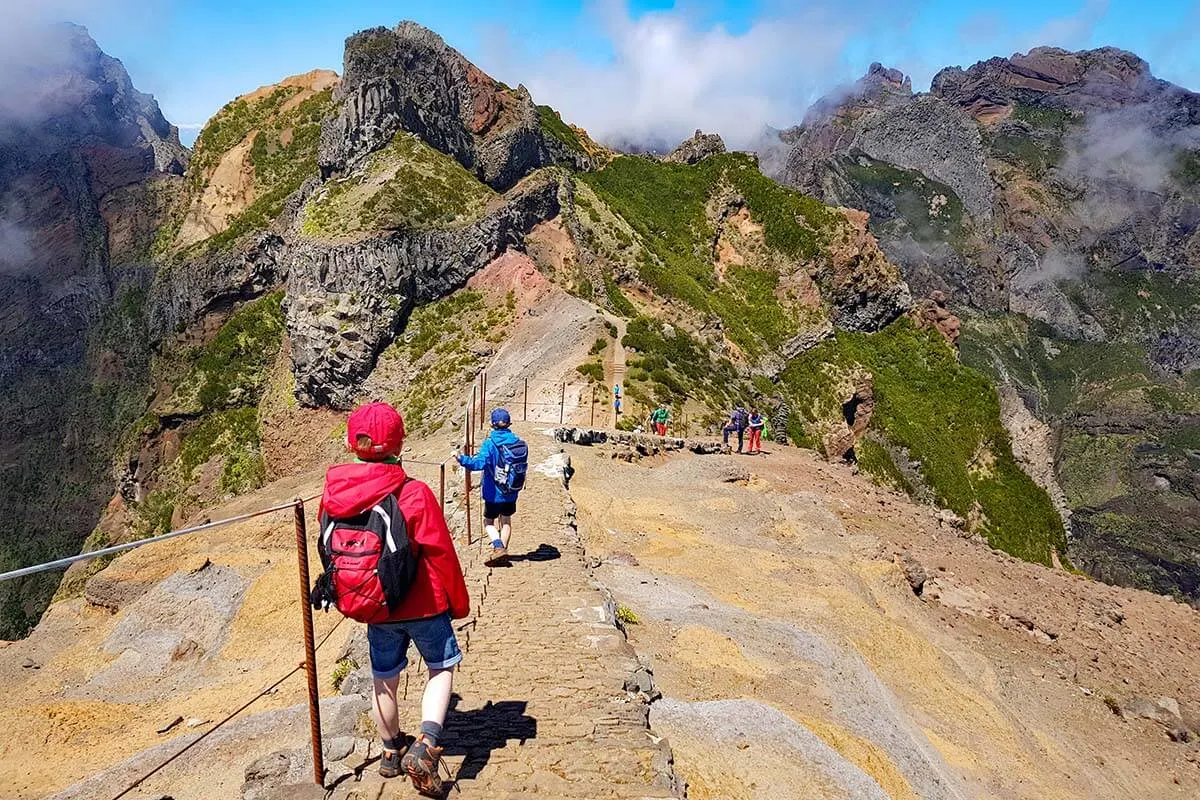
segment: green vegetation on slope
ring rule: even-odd
[[[1096,319],[1104,330],[1118,332],[1127,340],[1154,340],[1161,332],[1176,329],[1193,330],[1200,327],[1200,279],[1193,272],[1173,273],[1147,271],[1091,270],[1084,280],[1063,281],[1061,285],[1064,292],[1075,305]]]
[[[579,153],[586,155],[586,149],[577,132],[563,121],[560,114],[550,106],[541,105],[537,107],[541,127],[547,133],[564,144],[570,149]]]
[[[781,275],[776,268],[746,265],[730,270],[723,281],[717,273],[711,249],[715,233],[708,206],[722,190],[743,197],[753,220],[762,226],[766,245],[794,262],[819,257],[828,241],[830,231],[844,223],[840,215],[812,198],[784,188],[762,175],[752,157],[735,153],[710,157],[695,165],[668,164],[637,157],[618,157],[600,171],[579,176],[637,234],[640,244],[634,265],[642,281],[661,295],[682,300],[699,312],[716,314],[726,326],[728,337],[753,358],[777,346],[796,332],[796,316],[785,310],[774,293]]]
[[[265,386],[267,372],[278,354],[282,341],[284,326],[282,307],[283,292],[275,292],[245,305],[230,317],[211,342],[184,358],[189,368],[174,381],[175,393],[171,406],[176,413],[206,413],[239,406],[257,405]]]
[[[167,530],[178,506],[191,508],[204,501],[207,492],[223,496],[240,494],[262,486],[267,474],[261,452],[261,433],[258,408],[267,385],[268,375],[281,349],[284,330],[281,292],[276,292],[246,304],[231,315],[209,344],[173,358],[178,364],[164,365],[168,374],[162,377],[176,388],[171,398],[148,414],[130,430],[130,446],[137,446],[141,437],[156,435],[164,425],[177,424],[181,439],[175,461],[163,464],[150,482],[154,489],[136,508],[139,519],[135,535],[147,536]],[[219,457],[220,472],[206,477],[205,467]],[[181,423],[169,422],[175,418],[184,418]]]
[[[18,382],[0,385],[0,403],[22,410],[21,427],[0,432],[0,447],[9,457],[0,466],[0,546],[0,572],[76,554],[111,496],[111,457],[122,430],[144,410],[148,378],[149,347],[143,310],[147,294],[142,285],[121,281],[109,306],[103,309],[88,335],[85,363],[64,369],[31,368]],[[0,585],[0,639],[16,639],[28,634],[54,595],[62,574],[53,571]]]
[[[723,411],[730,408],[735,400],[741,401],[753,395],[751,386],[740,376],[729,359],[715,357],[707,345],[677,327],[666,325],[651,317],[639,316],[629,322],[622,344],[628,349],[625,398],[647,409],[664,403],[679,412],[685,400],[691,400],[709,409],[721,409],[699,422],[716,423]],[[636,415],[630,407],[627,419],[636,422]]]
[[[1172,377],[1150,366],[1143,345],[1115,342],[1085,342],[1057,339],[1049,327],[1012,314],[967,319],[961,341],[964,361],[1016,385],[1028,404],[1057,430],[1056,473],[1073,513],[1072,561],[1097,578],[1166,593],[1182,592],[1193,599],[1200,598],[1199,572],[1192,556],[1197,505],[1187,488],[1189,478],[1199,467],[1197,426],[1186,417],[1200,407],[1200,385],[1193,370],[1190,378]],[[1165,275],[1121,276],[1114,288],[1102,274],[1085,289],[1066,287],[1069,293],[1086,291],[1097,311],[1136,329],[1154,314],[1177,320],[1169,326],[1187,327],[1175,316],[1191,307],[1187,291],[1171,292],[1175,279]],[[1099,306],[1105,295],[1116,298],[1113,309]],[[1170,479],[1167,486],[1155,485],[1160,478]]]
[[[316,238],[331,238],[355,233],[394,229],[420,229],[465,224],[477,219],[494,192],[452,158],[431,147],[413,135],[401,132],[387,146],[370,157],[364,169],[343,180],[331,182],[309,201],[304,211],[303,233]]]
[[[860,366],[872,372],[876,404],[871,426],[887,443],[904,450],[919,464],[920,476],[940,504],[975,523],[975,528],[995,546],[1028,560],[1049,564],[1051,549],[1065,550],[1063,525],[1048,496],[1016,465],[1007,433],[1000,422],[999,402],[994,387],[981,373],[959,364],[948,345],[936,334],[904,319],[875,334],[842,333],[794,360],[781,375],[799,417],[793,424],[813,425],[826,413],[840,411],[841,399],[830,394],[829,366],[850,370]],[[868,451],[868,460],[874,460],[876,473],[895,482],[898,470],[881,463],[887,451]]]
[[[263,98],[255,100],[238,99],[226,105],[205,127],[198,138],[185,179],[186,189],[168,223],[161,229],[154,250],[162,258],[170,253],[182,222],[184,210],[200,196],[213,169],[230,149],[253,135],[248,160],[254,172],[254,201],[241,214],[230,220],[226,229],[191,247],[178,256],[185,258],[231,247],[248,234],[265,229],[283,213],[287,199],[309,178],[318,174],[316,158],[322,120],[333,110],[332,90],[325,90],[285,109],[289,101],[303,90],[296,87],[279,87]]]
[[[887,163],[860,156],[843,160],[843,166],[848,177],[863,191],[880,198],[885,198],[894,206],[898,218],[882,222],[881,229],[899,235],[908,232],[919,242],[945,241],[960,253],[965,250],[968,233],[964,220],[964,208],[961,200],[951,188],[918,172],[899,168]]]
[[[440,406],[474,376],[485,363],[479,343],[498,346],[515,317],[516,297],[510,291],[503,305],[488,305],[483,294],[464,288],[449,296],[413,310],[404,332],[379,358],[382,369],[401,369],[407,372],[407,379],[397,379],[398,390],[388,398],[403,414],[409,432],[436,432],[448,421]]]
[[[1047,326],[1013,315],[973,317],[966,322],[960,343],[964,362],[1000,380],[1007,379],[1019,385],[1026,395],[1036,398],[1036,409],[1044,418],[1117,409],[1181,411],[1196,407],[1200,395],[1183,381],[1166,378],[1149,367],[1144,346],[1114,342],[1087,342],[1056,338]],[[1137,314],[1135,306],[1112,313]]]
[[[1176,181],[1193,193],[1200,191],[1200,150],[1181,150],[1177,155],[1172,174]]]
[[[1034,178],[1042,178],[1050,168],[1060,163],[1066,151],[1064,140],[1074,126],[1082,121],[1068,110],[1014,103],[1011,120],[1026,126],[1002,124],[994,131],[986,133],[984,139],[985,144],[992,155],[1021,169]]]

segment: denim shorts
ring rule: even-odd
[[[424,619],[368,625],[367,632],[373,677],[384,679],[395,677],[408,666],[407,652],[410,641],[415,643],[418,652],[430,669],[447,669],[460,663],[463,657],[453,631],[449,614],[445,613]]]

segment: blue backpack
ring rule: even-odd
[[[523,440],[518,439],[514,443],[496,445],[500,457],[494,471],[494,481],[501,490],[506,493],[513,493],[518,492],[524,487],[526,480],[528,463],[528,447]]]

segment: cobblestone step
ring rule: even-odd
[[[445,729],[446,762],[457,779],[462,798],[678,798],[668,745],[652,736],[646,724],[648,705],[624,690],[625,680],[639,665],[635,654],[612,619],[609,601],[591,578],[573,519],[573,505],[560,480],[533,471],[521,498],[510,549],[514,557],[510,566],[489,568],[483,564],[478,517],[478,493],[472,498],[474,540],[468,544],[460,533],[459,550],[472,600],[473,617],[456,623],[465,658],[456,682],[456,698]],[[365,771],[362,780],[341,796],[349,798],[379,798],[412,796],[411,786],[397,781],[382,783]],[[518,431],[530,444],[531,466],[559,452],[553,440],[531,429]],[[416,698],[424,682],[415,664],[408,701],[401,705],[408,731],[416,729]]]

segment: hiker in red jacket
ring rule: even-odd
[[[408,478],[399,459],[406,431],[400,414],[387,403],[374,403],[358,407],[348,419],[347,440],[356,461],[332,466],[327,472],[321,508],[324,541],[341,521],[370,518],[375,510],[389,506],[388,495],[395,496],[412,553],[404,553],[412,577],[397,606],[382,603],[382,594],[370,616],[367,631],[374,684],[373,711],[384,747],[379,772],[384,778],[406,773],[420,792],[438,797],[444,788],[437,770],[442,748],[438,747],[453,688],[454,668],[463,659],[450,621],[469,614],[469,597],[452,539],[436,497],[425,483]],[[397,694],[400,673],[406,668],[409,642],[413,642],[428,668],[429,678],[421,703],[422,719],[417,738],[410,748],[400,728]],[[343,585],[337,603],[344,614],[353,606],[356,618],[363,619],[362,605],[370,600],[368,593],[357,594]],[[364,557],[377,558],[382,573],[381,541],[367,537],[377,546]],[[362,572],[378,586],[385,576],[370,568]],[[390,536],[400,521],[386,525],[387,544],[396,550]],[[330,561],[346,555],[335,547]],[[347,580],[334,572],[333,584]],[[350,566],[341,569],[342,574],[354,572]]]

